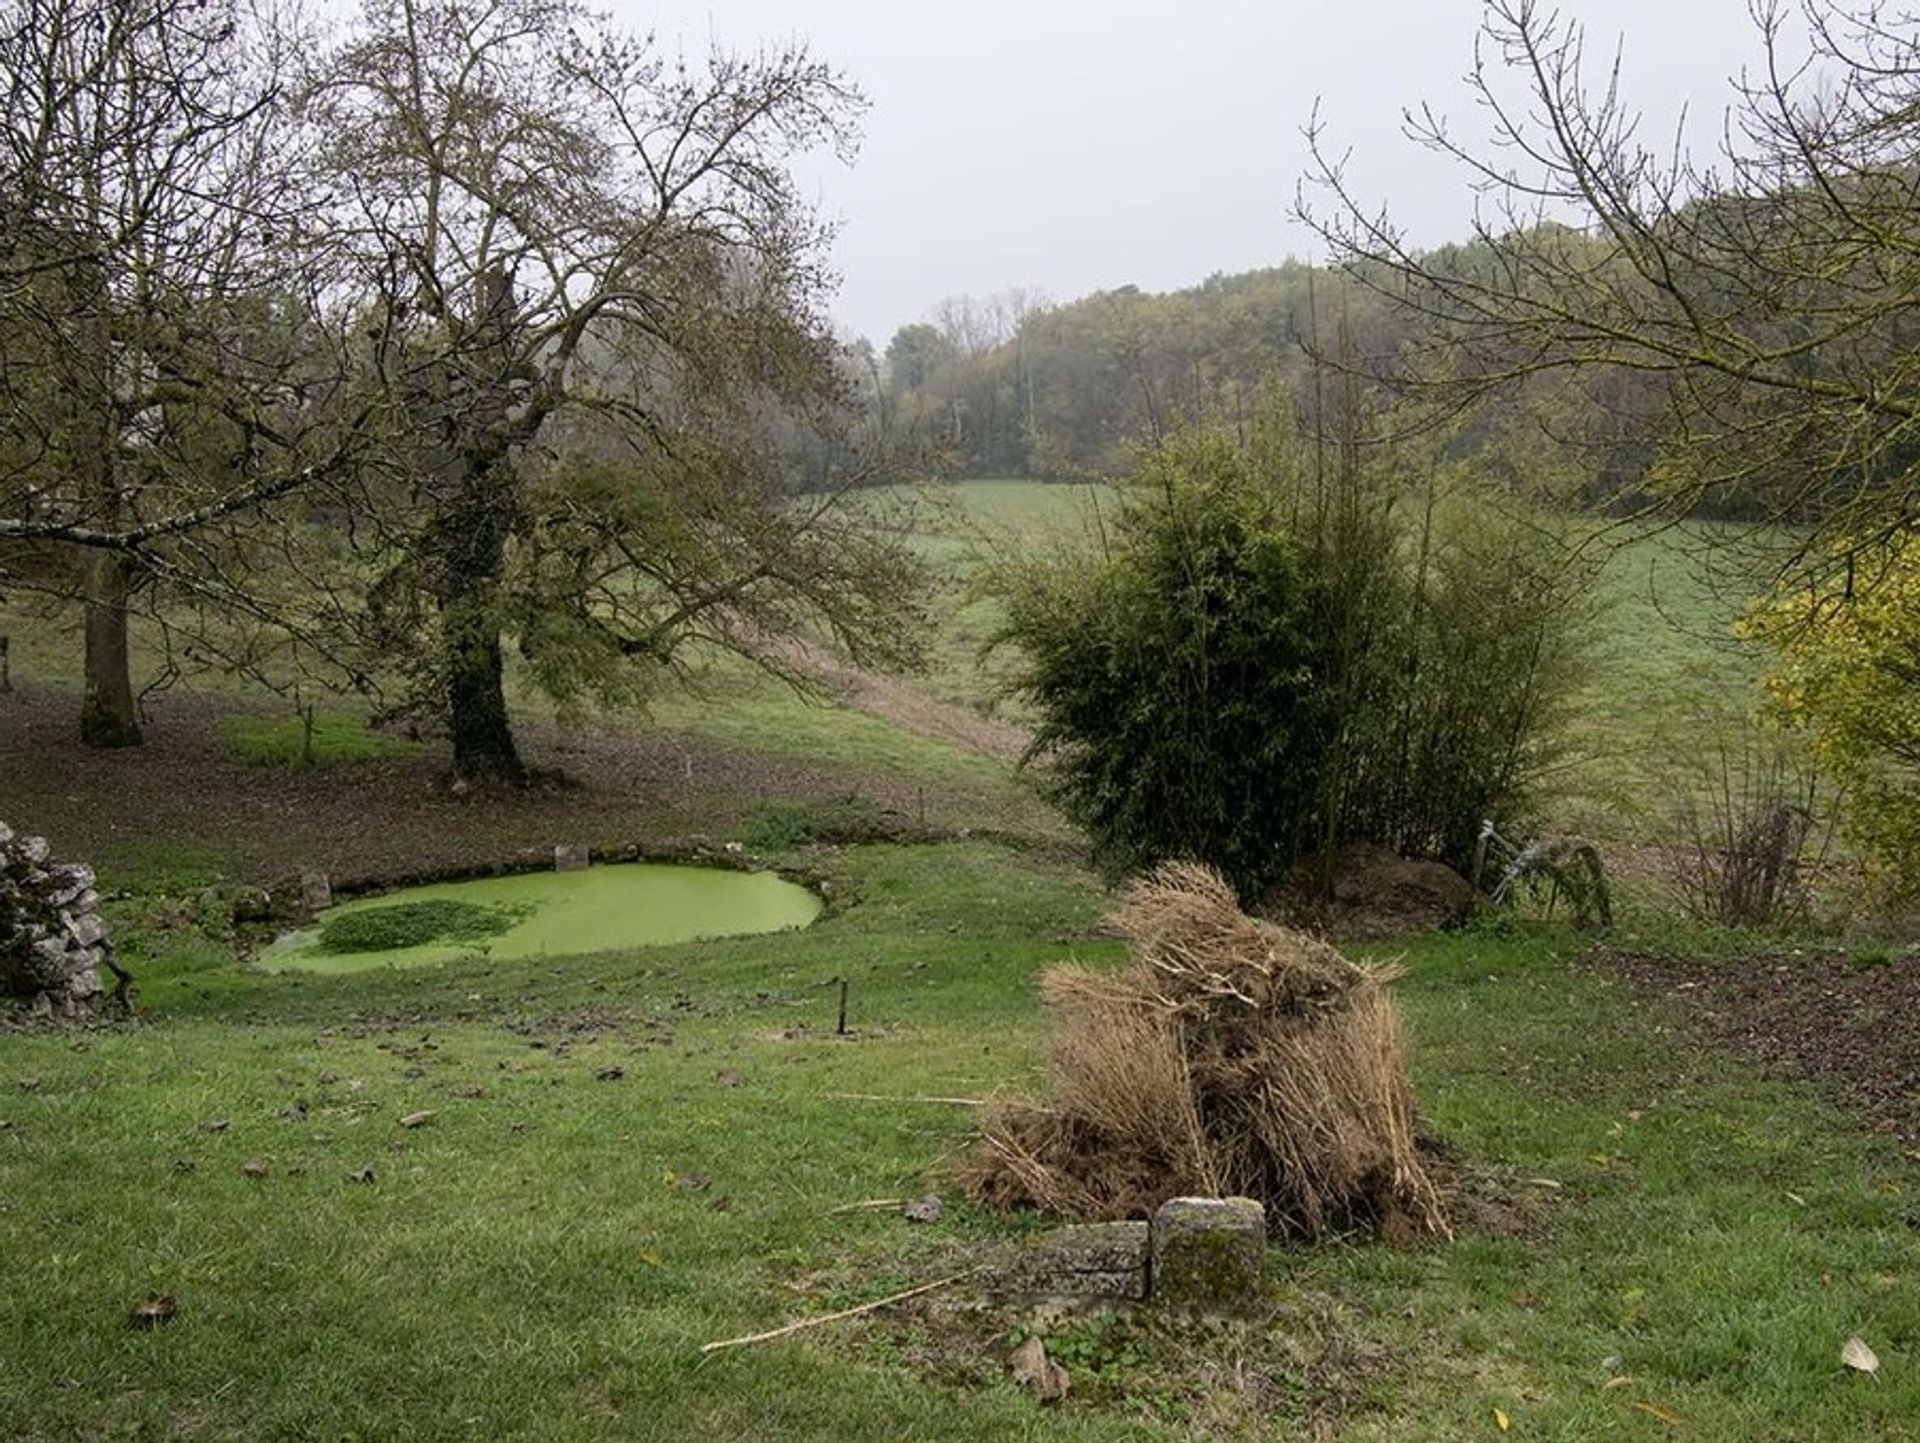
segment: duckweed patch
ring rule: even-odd
[[[340,913],[327,919],[318,929],[313,945],[316,951],[328,955],[390,951],[435,943],[478,941],[501,934],[529,914],[530,907],[491,905],[442,898],[427,901],[405,902]]]

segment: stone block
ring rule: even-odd
[[[1151,1224],[1150,1290],[1155,1304],[1198,1313],[1234,1313],[1252,1311],[1260,1301],[1266,1238],[1264,1209],[1256,1200],[1239,1197],[1223,1199],[1175,1198],[1161,1205]]]
[[[301,893],[303,906],[306,911],[316,913],[330,907],[333,903],[330,880],[326,872],[308,871],[301,876]]]
[[[554,848],[554,867],[556,872],[569,872],[585,870],[589,867],[591,860],[591,851],[587,846],[574,844],[560,844]]]
[[[988,1276],[987,1287],[990,1292],[1032,1298],[1138,1301],[1146,1297],[1149,1230],[1146,1222],[1116,1222],[1065,1227],[1026,1246]]]

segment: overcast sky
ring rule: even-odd
[[[735,49],[799,36],[858,83],[871,101],[860,158],[850,170],[822,161],[803,168],[808,193],[841,227],[833,258],[843,281],[834,314],[846,328],[880,343],[948,295],[1035,286],[1057,301],[1128,283],[1158,291],[1312,252],[1311,241],[1286,214],[1306,161],[1301,133],[1318,98],[1330,135],[1353,152],[1352,174],[1362,191],[1385,201],[1421,244],[1460,235],[1471,205],[1461,180],[1400,136],[1401,107],[1431,99],[1469,130],[1478,123],[1461,78],[1470,66],[1482,0],[968,0],[952,5],[872,0],[609,0],[624,22],[696,51],[713,39]],[[1685,102],[1712,120],[1725,104],[1728,79],[1756,55],[1747,0],[1562,0],[1561,10],[1588,22],[1592,49],[1609,52],[1624,37],[1627,90],[1668,133]]]

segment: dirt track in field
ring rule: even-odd
[[[1032,733],[1005,719],[989,717],[969,707],[932,696],[907,679],[860,668],[804,643],[786,642],[778,645],[782,658],[822,682],[849,705],[916,734],[1012,765],[1020,764],[1032,743]]]

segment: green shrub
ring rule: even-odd
[[[1270,418],[1249,446],[1210,429],[1181,432],[1146,455],[1113,527],[1095,546],[1009,563],[995,577],[1007,619],[993,642],[1018,651],[1009,687],[1037,711],[1036,750],[1050,761],[1055,798],[1091,834],[1098,859],[1114,874],[1180,856],[1215,865],[1251,900],[1300,859],[1360,840],[1467,867],[1483,820],[1520,821],[1554,761],[1556,724],[1577,671],[1580,577],[1552,531],[1502,512],[1461,484],[1444,488],[1427,473],[1416,489],[1390,467],[1352,453],[1319,482],[1284,418]]]
[[[806,809],[793,803],[775,802],[762,804],[747,819],[743,833],[744,843],[753,851],[763,853],[779,853],[793,850],[813,840],[815,835],[812,821]]]
[[[361,719],[348,715],[324,714],[313,716],[310,735],[307,719],[297,714],[289,716],[232,715],[221,719],[220,730],[230,751],[248,765],[285,767],[291,770],[316,769],[407,755],[420,751],[419,744],[380,735],[370,730]]]
[[[874,800],[856,792],[808,805],[783,802],[763,803],[747,818],[741,838],[752,851],[763,853],[787,852],[815,841],[846,843],[882,840],[898,835],[897,817],[881,808]]]
[[[390,951],[438,942],[481,941],[510,929],[525,914],[518,909],[449,900],[433,900],[395,904],[344,913],[328,919],[320,928],[315,950],[331,954]]]

